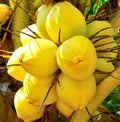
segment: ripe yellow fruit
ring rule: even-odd
[[[8,68],[7,72],[9,75],[16,79],[20,81],[24,81],[23,80],[26,74],[26,72],[21,65],[20,59],[21,59],[24,52],[23,53],[23,49],[24,48],[20,47],[14,51],[7,63],[7,70]]]
[[[114,46],[117,46],[117,42],[112,38],[114,37],[104,38],[101,37],[105,36],[114,36],[114,29],[113,29],[111,24],[107,21],[94,21],[90,23],[87,26],[87,37],[89,37],[93,36],[93,38],[91,40],[94,44],[95,45],[98,57],[103,57],[103,58],[105,57],[107,59],[116,58],[117,56],[117,50],[118,52],[117,48],[116,50],[114,49],[113,51],[109,49],[116,47]],[[98,34],[95,33],[99,32]],[[96,34],[95,36],[92,35]],[[105,29],[108,28],[110,29]]]
[[[28,102],[24,93],[24,90],[22,86],[16,93],[14,99],[14,104],[16,112],[18,117],[24,121],[30,122],[40,118],[43,116],[45,108],[45,106],[42,107],[40,111],[39,112],[39,107],[38,106],[34,106],[30,103]]]
[[[38,31],[38,29],[36,25],[37,24],[34,24],[30,25],[27,27],[21,30],[20,34],[20,38],[22,45],[24,45],[30,41],[34,39],[40,37],[40,35]],[[38,36],[39,37],[37,37],[37,36]]]
[[[114,31],[111,25],[108,21],[97,21],[97,20],[93,21],[91,23],[87,24],[87,35],[85,36],[90,37],[95,34],[99,31],[101,32],[96,35],[97,36],[99,35],[100,36],[100,35],[113,35]],[[111,28],[108,29],[105,29],[105,28],[111,27]],[[101,30],[101,29],[105,29],[105,30]],[[93,42],[94,40],[92,40]],[[110,39],[108,38],[108,39]],[[101,30],[101,31],[100,30]]]
[[[8,19],[12,12],[12,11],[8,5],[4,4],[0,4],[0,24],[3,23],[5,23],[7,19]]]
[[[60,100],[57,100],[56,105],[56,109],[62,114],[66,117],[70,117],[74,111],[74,110],[65,104]]]
[[[111,72],[115,69],[113,64],[111,63],[113,62],[108,62],[103,58],[97,58],[97,62],[96,69],[100,71],[109,72]]]
[[[56,52],[58,48],[57,45],[55,45],[52,41],[45,39],[36,39],[31,41],[22,47],[25,49],[25,53],[23,58],[21,58],[21,65],[25,70],[31,74],[36,76],[39,77],[43,77],[48,76],[54,73],[55,73],[58,68],[57,62],[56,59]]]
[[[61,88],[57,82],[56,89],[57,95],[59,100],[60,100],[66,105],[72,109],[75,110],[79,109],[81,110],[86,107],[90,100],[92,99],[96,92],[96,82],[92,74],[91,76],[90,76],[86,79],[79,81],[81,80],[77,80],[73,79],[62,73],[62,74],[59,75],[59,82],[61,86]]]
[[[117,48],[117,43],[113,38],[110,43],[111,44],[106,44],[104,45],[102,42],[101,45],[103,44],[104,46],[100,46],[96,47],[97,56],[101,58],[104,58],[109,61],[109,60],[113,59],[113,60],[117,57],[118,53],[118,49],[115,49],[116,46]],[[108,43],[109,43],[108,39],[107,42]]]
[[[40,35],[41,38],[51,39],[50,38],[47,32],[46,27],[46,20],[47,16],[49,13],[51,9],[54,5],[55,4],[48,4],[50,5],[42,4],[38,9],[36,15],[37,13],[37,18],[36,22]]]
[[[51,38],[55,43],[59,44],[66,40],[66,39],[70,38],[75,35],[86,35],[86,22],[84,17],[80,11],[74,6],[70,3],[66,1],[62,2],[58,2],[57,5],[56,3],[49,13],[46,20],[46,28],[48,33]],[[59,39],[60,36],[60,41]]]
[[[85,79],[93,73],[96,67],[97,56],[96,55],[96,51],[94,47],[94,46],[89,39],[83,36],[77,35],[67,40],[59,46],[57,53],[57,62],[59,67],[62,71],[64,73],[69,76],[78,80],[82,80]]]
[[[28,101],[34,105],[40,106],[42,104],[43,100],[44,102],[44,105],[48,105],[52,103],[56,102],[57,98],[55,89],[55,85],[53,85],[48,94],[48,96],[47,93],[48,91],[54,81],[56,76],[55,75],[55,74],[51,76],[42,78],[38,78],[28,73],[27,73],[23,82],[24,92]],[[47,96],[47,97],[45,101],[44,101],[45,96],[46,98],[46,94]]]

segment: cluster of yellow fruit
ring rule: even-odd
[[[25,121],[32,121],[40,118],[43,116],[45,108],[48,104],[56,103],[56,107],[60,113],[68,117],[76,110],[81,110],[86,107],[90,100],[92,99],[96,92],[96,81],[93,74],[95,69],[107,71],[111,71],[114,70],[114,66],[109,60],[116,57],[117,53],[111,51],[107,51],[108,47],[110,49],[118,44],[114,40],[112,36],[114,33],[112,26],[108,22],[104,21],[94,21],[88,24],[87,25],[83,14],[79,10],[70,3],[66,1],[48,5],[44,5],[40,6],[36,13],[37,18],[35,24],[29,26],[21,31],[20,36],[23,46],[16,49],[10,58],[7,64],[8,74],[18,80],[23,82],[23,87],[19,89],[15,96],[14,102],[16,111],[19,118],[23,119]],[[106,38],[101,38],[104,36]]]

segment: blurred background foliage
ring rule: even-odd
[[[120,86],[119,86],[114,90],[112,92],[103,102],[104,105],[111,110],[112,110],[113,114],[114,112],[120,119]]]
[[[99,9],[107,2],[109,2],[109,0],[91,0],[91,1],[93,4],[92,8],[90,12],[91,16],[93,14],[96,14]],[[97,2],[96,3],[96,1],[97,1]]]

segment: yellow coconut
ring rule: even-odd
[[[93,76],[94,75],[89,76],[87,79],[81,80],[77,80],[73,79],[70,77],[62,73],[59,76],[59,84],[57,82],[56,88],[58,99],[62,101],[63,103],[69,107],[74,110],[80,109],[81,110],[86,107],[90,100],[92,99],[96,92],[96,82]],[[59,86],[60,83],[61,87]]]
[[[26,74],[26,72],[21,65],[21,60],[20,60],[24,54],[23,48],[21,47],[19,47],[19,48],[15,50],[9,59],[7,63],[7,71],[9,75],[16,79],[20,81],[24,81],[23,80]]]
[[[108,62],[103,58],[97,58],[97,62],[96,69],[100,71],[108,72],[112,72],[115,68],[113,64],[111,63],[113,62]]]
[[[55,89],[55,85],[52,86],[52,84],[56,81],[54,81],[56,76],[55,74],[51,76],[46,77],[38,78],[28,73],[27,73],[23,82],[24,92],[29,102],[33,104],[34,105],[41,106],[39,105],[45,104],[43,105],[48,105],[52,103],[56,102],[57,98]]]
[[[94,44],[97,52],[98,57],[107,59],[107,60],[116,58],[118,53],[118,50],[114,48],[117,46],[117,42],[115,41],[113,37],[114,37],[114,30],[111,24],[107,21],[94,21],[88,24],[87,25],[87,34],[86,34],[88,38],[92,37],[91,40]]]
[[[84,17],[80,11],[74,6],[69,2],[65,1],[63,2],[59,2],[53,6],[53,7],[49,13],[46,20],[46,28],[48,33],[52,40],[53,41],[58,44],[62,43],[63,42],[67,39],[70,38],[75,35],[86,35],[86,22]]]
[[[28,102],[24,93],[24,90],[22,86],[16,93],[15,95],[14,102],[16,112],[18,117],[24,121],[29,122],[33,121],[42,117],[44,113],[45,107],[44,105],[40,110],[39,112],[39,107],[37,106],[35,106]]]
[[[46,27],[46,20],[47,16],[49,13],[51,9],[54,5],[55,4],[48,4],[50,5],[42,4],[38,9],[36,15],[37,13],[37,18],[36,23],[38,28],[39,34],[40,32],[40,37],[43,38],[50,39],[50,38],[47,32]]]
[[[96,67],[96,63],[97,59],[96,51],[94,47],[94,46],[89,39],[83,36],[77,35],[67,40],[59,46],[57,53],[57,62],[59,67],[62,71],[62,72],[71,77],[76,79],[81,80],[86,79],[86,77],[90,76],[94,71]]]
[[[57,62],[56,59],[56,52],[58,48],[52,41],[45,39],[36,39],[31,41],[25,45],[24,46],[23,48],[25,49],[25,54],[23,58],[21,60],[21,64],[22,66],[25,70],[33,75],[37,76],[38,77],[43,77],[48,76],[54,73],[55,73],[58,68]]]
[[[0,25],[2,22],[2,25],[5,21],[6,23],[6,21],[10,16],[12,12],[9,6],[5,4],[0,4]]]

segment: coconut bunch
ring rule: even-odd
[[[49,4],[50,5],[43,4],[39,7],[36,13],[36,23],[33,24],[22,30],[21,29],[20,36],[21,42],[23,46],[16,49],[13,53],[8,61],[7,66],[8,70],[8,74],[19,81],[23,82],[23,87],[18,90],[15,96],[14,103],[15,107],[18,117],[25,121],[32,121],[41,118],[44,114],[46,106],[56,103],[56,109],[66,117],[70,117],[74,111],[79,110],[83,110],[94,96],[96,92],[96,79],[94,75],[95,70],[106,72],[111,72],[115,69],[112,61],[116,59],[118,51],[117,47],[117,43],[114,39],[114,31],[112,25],[107,21],[93,21],[88,24],[85,18],[84,14],[69,2],[65,1]]]

